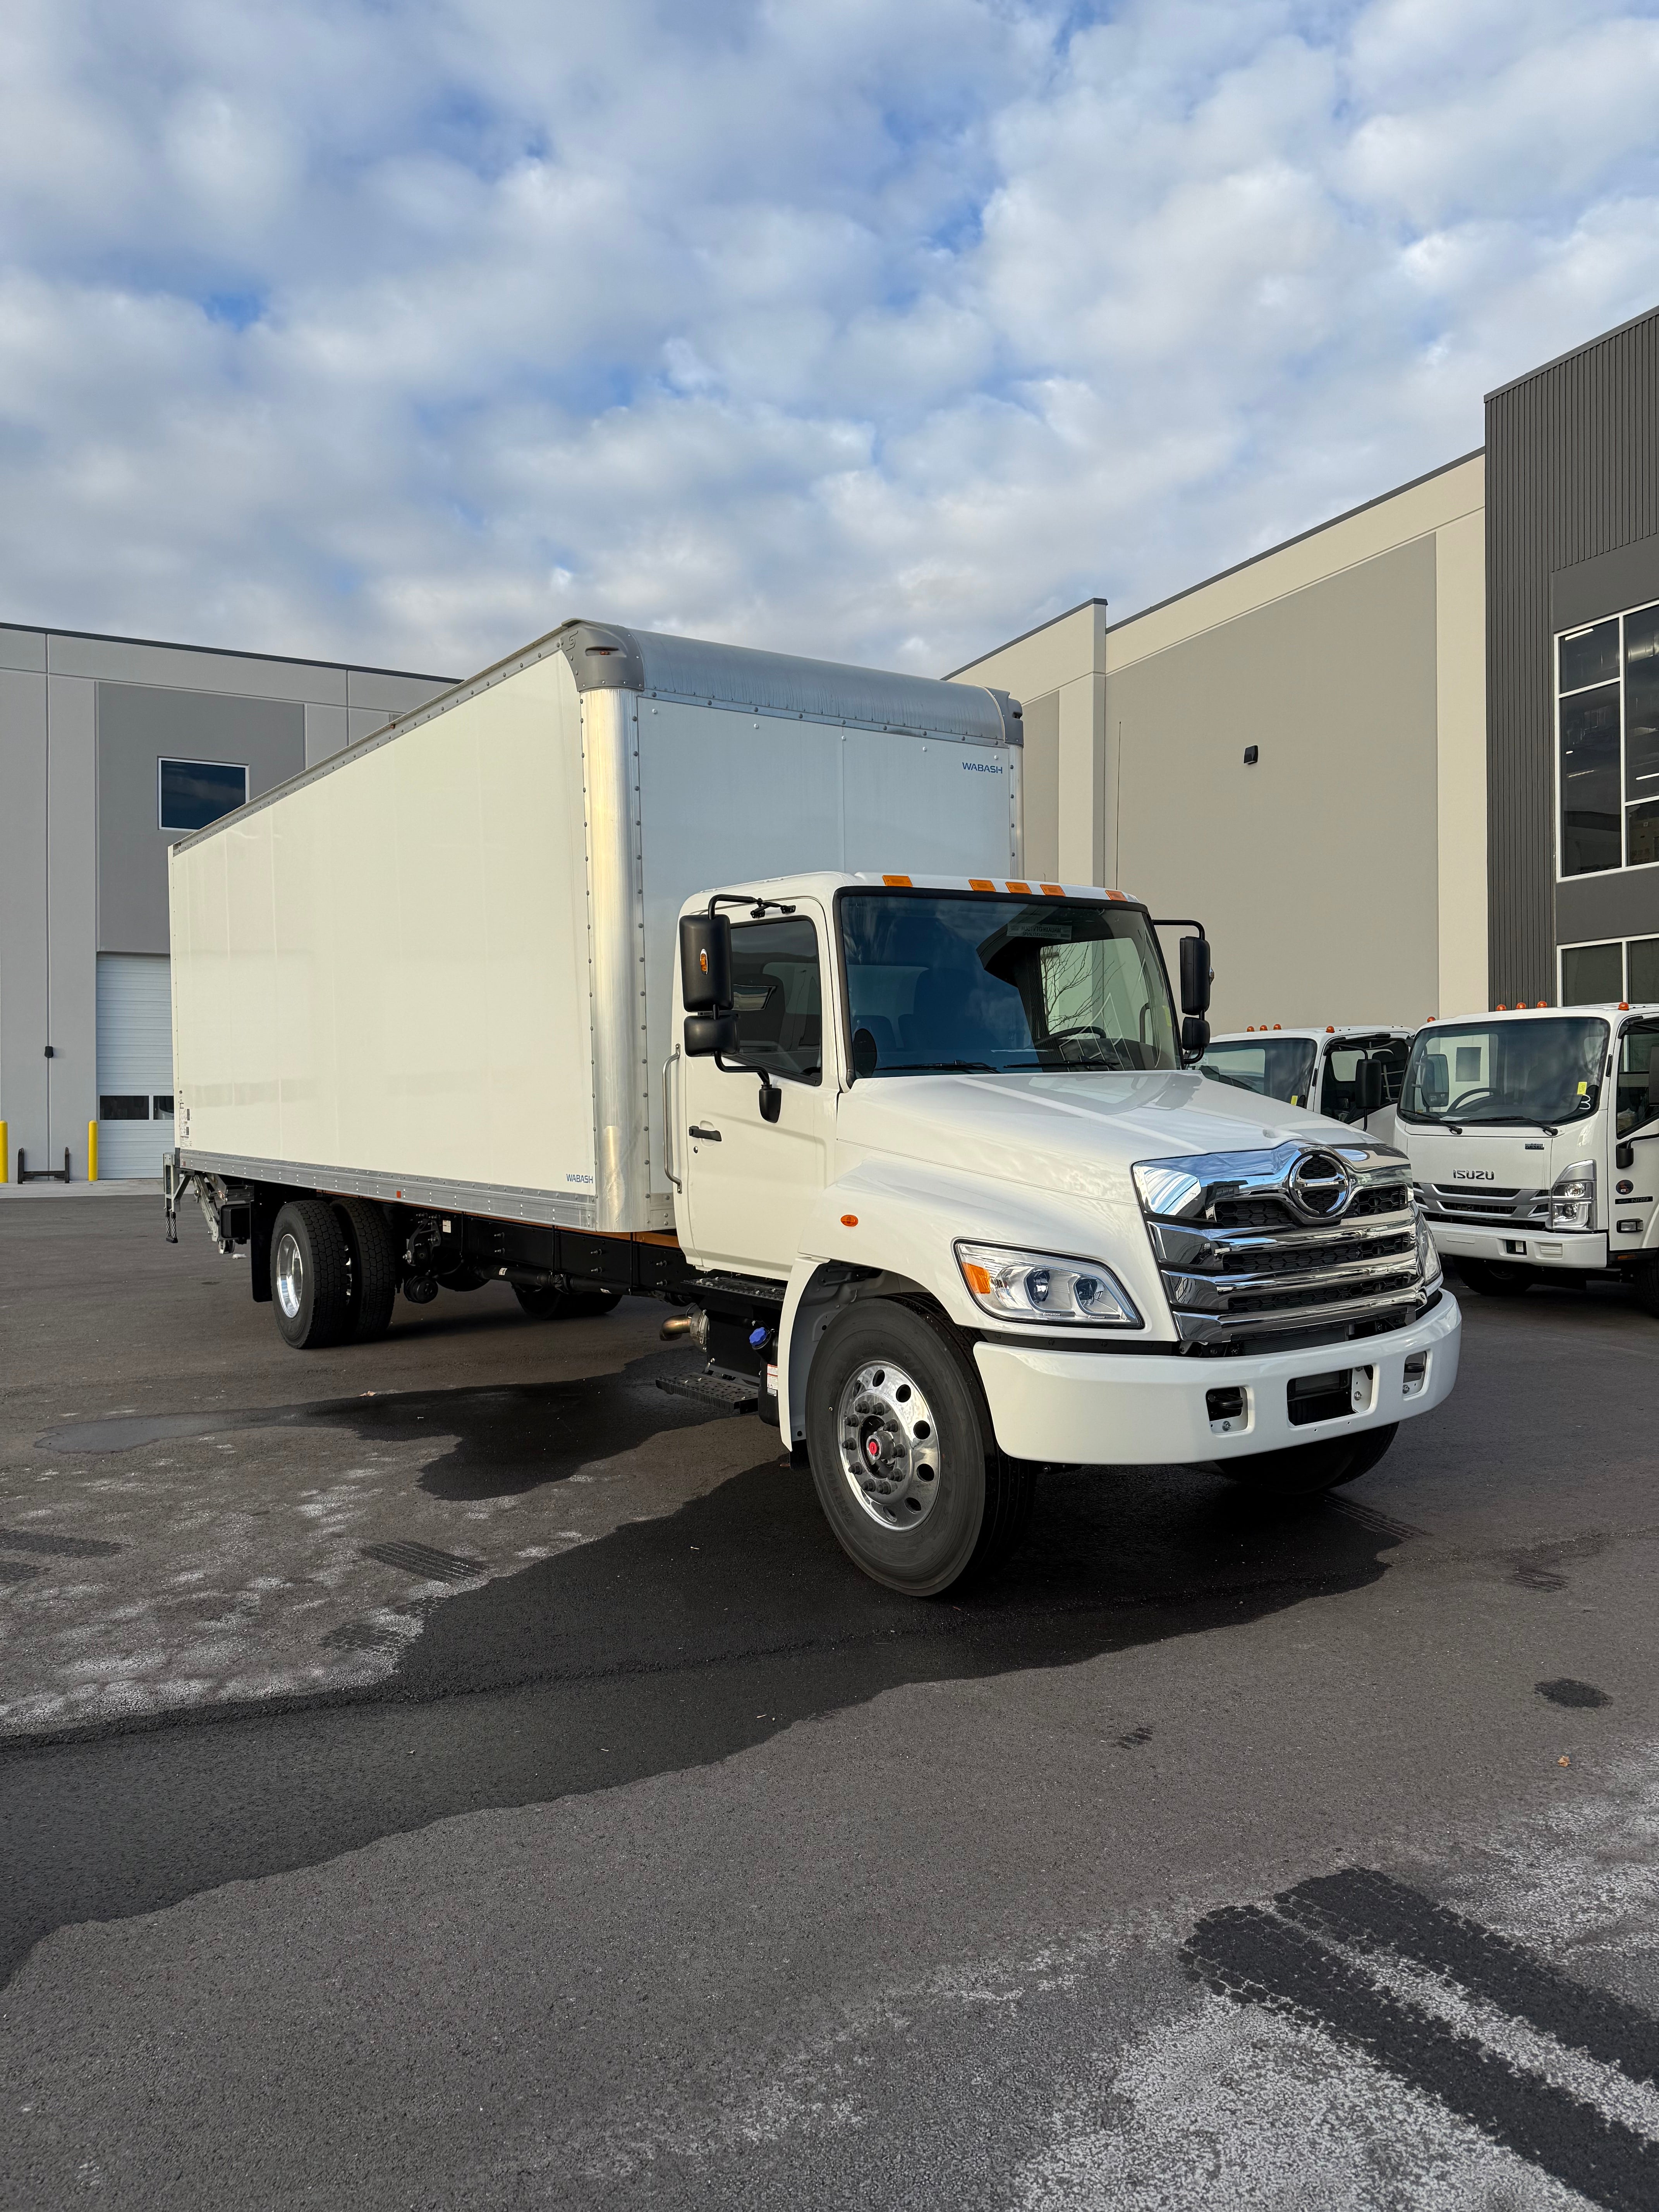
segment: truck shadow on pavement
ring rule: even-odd
[[[1109,1469],[1046,1477],[1027,1547],[998,1581],[963,1601],[917,1604],[870,1584],[842,1557],[817,1510],[811,1483],[760,1430],[768,1456],[674,1513],[641,1522],[428,1607],[423,1632],[377,1691],[232,1717],[200,1711],[78,1741],[0,1748],[0,1984],[55,1928],[159,1911],[203,1890],[315,1864],[459,1814],[549,1802],[717,1762],[896,1688],[1071,1664],[1111,1651],[1250,1621],[1310,1598],[1362,1589],[1387,1571],[1382,1554],[1408,1532],[1364,1510],[1323,1504],[1271,1512],[1212,1478],[1179,1470]],[[1148,1735],[1136,1713],[1102,1707],[1101,1735],[1132,1759]],[[436,1462],[460,1487],[483,1477],[462,1449]],[[617,1376],[603,1385],[608,1445],[617,1449]],[[381,1421],[357,1398],[332,1409],[335,1419]],[[677,1420],[676,1401],[652,1389],[653,1426]],[[420,1403],[406,1395],[388,1419],[411,1419]],[[521,1400],[514,1391],[440,1395]]]

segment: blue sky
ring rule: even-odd
[[[1486,389],[1659,301],[1659,8],[1581,0],[1173,0],[1079,9],[1000,0],[720,0],[708,6],[540,0],[10,0],[0,15],[0,617],[465,672],[574,612],[926,671],[944,670],[1093,592],[1125,613],[1479,444]]]

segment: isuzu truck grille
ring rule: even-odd
[[[1403,1156],[1389,1148],[1358,1142],[1320,1148],[1291,1143],[1276,1148],[1141,1162],[1133,1171],[1176,1328],[1183,1348],[1212,1353],[1297,1341],[1339,1340],[1404,1326],[1422,1312],[1436,1293],[1425,1279],[1419,1216]]]
[[[1468,1224],[1547,1220],[1548,1190],[1510,1188],[1486,1184],[1449,1182],[1428,1185],[1425,1194],[1427,1210],[1433,1218]]]

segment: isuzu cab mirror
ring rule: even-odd
[[[1386,1103],[1386,1076],[1382,1061],[1367,1059],[1359,1062],[1357,1072],[1359,1110],[1363,1118],[1378,1110]]]
[[[732,935],[729,917],[718,913],[683,915],[678,925],[683,1004],[687,1012],[702,1014],[732,1006],[733,1001]],[[733,1048],[709,1045],[703,1051]],[[688,1054],[694,1049],[688,1041]]]
[[[738,1036],[736,1013],[730,1009],[709,1013],[687,1015],[684,1026],[684,1049],[687,1057],[733,1056],[738,1049]]]
[[[1443,1053],[1431,1053],[1425,1055],[1419,1082],[1425,1108],[1431,1112],[1443,1111],[1449,1103],[1449,1063],[1448,1055]]]
[[[1210,949],[1206,939],[1200,936],[1182,938],[1179,946],[1181,1005],[1183,1016],[1200,1017],[1206,1014],[1211,1000],[1211,977]]]

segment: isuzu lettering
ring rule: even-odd
[[[575,622],[172,850],[176,1127],[167,1212],[193,1189],[222,1252],[249,1255],[252,1290],[297,1348],[380,1334],[394,1303],[502,1279],[532,1315],[592,1313],[625,1292],[658,1297],[720,1377],[747,1378],[853,1560],[890,1588],[932,1595],[991,1565],[1018,1539],[1042,1463],[1208,1463],[1271,1492],[1319,1491],[1374,1467],[1402,1421],[1438,1406],[1455,1381],[1460,1326],[1398,1152],[1359,1132],[1202,1076],[1211,952],[1201,929],[1182,923],[1178,1016],[1152,915],[1124,893],[1022,878],[1020,708],[998,692]]]

